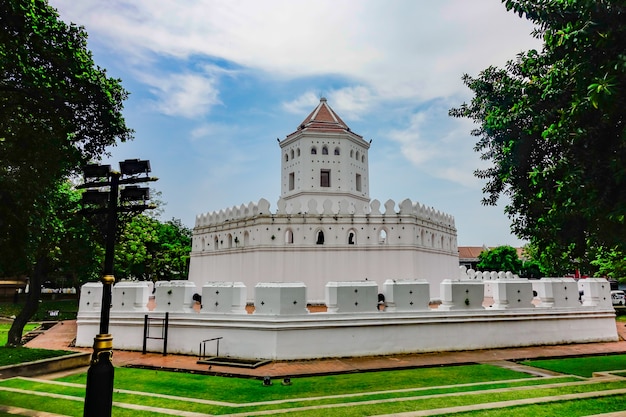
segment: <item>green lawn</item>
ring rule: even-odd
[[[605,356],[598,356],[578,358],[555,359],[539,360],[533,360],[521,362],[522,364],[549,370],[557,372],[585,377],[591,377],[594,372],[622,370],[626,370],[626,355],[609,355]]]
[[[35,349],[23,347],[6,347],[8,331],[9,331],[11,325],[7,323],[0,323],[0,366],[13,365],[20,363],[28,362],[65,355],[73,353],[69,351],[52,350],[44,349]],[[30,323],[25,326],[24,331],[25,333],[38,327],[39,325],[35,323]]]
[[[115,388],[129,390],[145,390],[146,385],[150,387],[150,392],[181,396],[188,396],[191,391],[197,398],[240,403],[295,398],[306,398],[336,394],[351,394],[366,391],[387,391],[410,387],[417,388],[508,380],[531,377],[530,375],[490,365],[456,366],[345,374],[316,377],[306,377],[293,379],[294,383],[289,386],[282,386],[280,380],[275,380],[273,385],[268,387],[255,379],[230,378],[192,374],[182,374],[163,371],[154,371],[126,368],[117,368],[115,376]],[[85,384],[86,373],[61,378],[63,382]]]
[[[12,324],[8,323],[0,323],[0,346],[4,346],[7,342],[8,332]],[[39,327],[39,323],[28,323],[24,328],[24,333],[26,333]]]
[[[312,417],[357,417],[378,415],[525,399],[531,400],[565,394],[576,394],[600,392],[610,390],[626,390],[626,380],[609,380],[588,379],[593,372],[626,370],[626,354],[577,358],[524,361],[523,364],[571,375],[557,378],[542,378],[486,364],[452,366],[294,378],[291,385],[282,385],[280,379],[274,379],[272,386],[266,387],[258,380],[116,367],[114,401],[123,406],[114,406],[113,417],[150,417],[176,415],[185,412],[218,415],[242,413],[253,415],[281,413],[287,416]],[[72,416],[82,416],[86,373],[67,376],[53,382],[19,378],[0,380],[0,404]],[[539,416],[557,416],[574,417],[600,413],[626,410],[626,394],[617,393],[607,397],[558,401],[453,414],[462,417]],[[51,352],[46,350],[0,348],[0,366],[3,359],[24,352]],[[0,324],[0,343],[4,344],[9,326]],[[154,412],[123,407],[124,404],[154,407]]]
[[[510,407],[502,409],[489,410],[485,410],[470,412],[456,413],[453,417],[526,417],[530,416],[537,417],[554,417],[558,416],[575,417],[582,417],[597,414],[624,411],[626,402],[626,396],[612,396],[590,399],[585,399],[570,401],[564,401],[552,403]]]
[[[293,378],[292,385],[282,385],[278,379],[269,387],[254,379],[244,379],[128,368],[116,368],[114,402],[213,415],[269,412],[280,410],[290,416],[355,417],[478,404],[616,389],[626,389],[626,380],[606,381],[587,380],[579,377],[540,378],[490,365],[466,365],[457,366],[360,373],[315,377]],[[12,405],[74,416],[81,416],[86,374],[78,374],[60,378],[56,383],[26,379],[13,379],[0,381],[0,404]],[[563,411],[582,403],[578,401],[540,404],[540,414],[531,406],[515,407],[516,414],[510,414],[512,409],[485,411],[464,414],[474,416],[525,415],[568,416],[583,415]],[[625,395],[614,399],[617,405],[604,398],[585,400],[585,409],[616,411],[626,408]],[[114,407],[114,416],[156,416],[156,412]],[[35,395],[11,390],[27,390],[39,393]]]
[[[425,410],[520,399],[531,399],[566,394],[574,394],[615,389],[626,389],[626,380],[585,383],[578,378],[535,378],[503,382],[499,389],[484,384],[449,387],[434,386],[418,388],[414,386],[416,381],[405,381],[402,392],[392,392],[367,395],[375,387],[362,391],[360,396],[337,397],[341,392],[332,385],[326,385],[325,398],[292,398],[293,401],[281,402],[271,401],[264,396],[254,398],[257,402],[227,404],[207,402],[207,397],[215,399],[224,393],[215,392],[196,395],[196,390],[186,391],[183,398],[164,397],[158,390],[161,385],[152,383],[150,378],[143,377],[135,382],[143,393],[120,392],[116,382],[115,403],[134,404],[149,407],[215,415],[239,413],[258,413],[280,410],[290,416],[317,416],[322,415],[330,417],[364,416],[420,410]],[[82,414],[83,385],[60,385],[46,381],[13,379],[0,382],[0,404],[12,405],[74,416]],[[239,384],[232,385],[238,379],[204,376],[208,380],[221,381],[221,391],[225,391],[230,399],[237,400],[241,396],[233,389],[242,388]],[[269,392],[282,392],[281,397],[292,397],[291,388],[298,388],[302,381],[298,378],[293,380],[293,385],[264,387]],[[115,406],[113,416],[130,416],[132,411],[134,417],[155,416],[155,412],[131,410]],[[540,406],[546,416],[570,415],[546,411],[559,403],[547,403]],[[172,378],[167,378],[174,384],[173,389],[179,389],[176,376],[183,381],[189,378],[189,374],[173,374]],[[615,400],[619,405],[612,409],[617,410],[626,408],[622,395]],[[155,381],[154,371],[140,370],[131,374],[137,376],[141,373],[151,374]],[[307,378],[318,384],[326,382],[324,377]],[[10,391],[12,389],[35,391],[39,394]],[[117,369],[115,373],[126,374],[125,369]],[[593,404],[604,399],[592,399],[589,404]],[[374,374],[360,374],[365,378]],[[538,386],[534,383],[555,385]],[[261,386],[261,381],[251,381]],[[528,381],[526,386],[519,381]],[[190,396],[199,400],[188,400]]]

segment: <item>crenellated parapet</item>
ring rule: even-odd
[[[266,199],[262,199],[257,203],[249,202],[247,205],[243,204],[239,206],[235,206],[217,211],[209,212],[202,214],[196,216],[195,228],[204,227],[220,224],[228,222],[243,220],[253,217],[265,215],[271,215],[270,210],[270,204]]]
[[[298,200],[279,200],[275,211],[271,211],[269,201],[262,199],[257,203],[251,203],[197,216],[193,233],[192,254],[205,254],[236,250],[260,248],[335,247],[358,250],[359,247],[385,246],[423,248],[434,251],[457,255],[456,231],[453,217],[427,206],[407,199],[398,204],[389,199],[383,206],[377,199],[362,205],[357,201],[341,200],[336,202],[326,199],[321,203],[315,199],[310,199],[306,208],[301,207]]]
[[[299,201],[289,202],[280,198],[277,203],[277,208],[275,212],[271,212],[269,203],[266,199],[262,199],[257,203],[250,202],[242,205],[198,215],[195,224],[196,228],[208,227],[222,224],[226,222],[237,222],[260,216],[301,216],[305,215],[316,216],[322,215],[335,216],[359,216],[376,217],[413,216],[419,219],[454,228],[454,217],[426,205],[406,199],[398,204],[392,199],[387,200],[383,206],[377,199],[363,204],[345,199],[338,202],[333,202],[329,199],[321,201],[311,198],[306,206],[302,206]]]

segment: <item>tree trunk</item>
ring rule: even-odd
[[[39,306],[39,301],[41,293],[41,284],[47,274],[48,260],[46,256],[42,256],[37,259],[29,284],[29,291],[26,298],[26,302],[24,306],[13,322],[8,334],[7,342],[7,346],[11,346],[16,347],[21,345],[23,330],[25,326],[34,314],[36,313]]]

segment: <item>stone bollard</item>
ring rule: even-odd
[[[462,310],[483,309],[482,305],[484,298],[484,284],[482,281],[470,280],[455,280],[445,279],[440,285],[440,290],[442,303],[437,309],[446,311],[453,310]]]
[[[150,288],[148,282],[144,281],[120,281],[113,286],[112,291],[112,304],[111,311],[148,311],[148,304],[150,292]]]
[[[178,312],[189,313],[194,311],[193,307],[195,303],[193,299],[193,295],[198,292],[194,282],[183,280],[175,280],[173,281],[156,281],[155,286],[156,291],[155,298],[156,306],[154,312]]]
[[[351,281],[347,282],[328,282],[325,287],[327,311],[330,313],[341,313],[374,312],[378,311],[378,285],[373,281]]]
[[[537,307],[547,308],[558,307],[580,307],[578,287],[576,281],[572,278],[541,278],[540,280],[532,282],[533,290],[537,292],[537,296],[540,301]]]
[[[103,286],[101,282],[89,282],[84,284],[81,288],[81,292],[79,304],[79,312],[91,312],[95,311],[100,312],[101,308],[102,300],[102,296]]]
[[[429,282],[425,280],[390,280],[385,281],[383,285],[383,293],[385,297],[385,302],[386,306],[385,311],[390,312],[405,312],[412,311],[429,310],[430,295],[429,288]]]
[[[246,303],[247,289],[242,282],[208,282],[202,288],[202,306],[201,313],[223,313],[246,314]]]
[[[613,308],[611,297],[610,283],[605,278],[587,278],[578,280],[578,287],[581,292],[582,290],[582,306],[589,307]]]
[[[492,290],[494,302],[490,308],[495,309],[532,308],[535,306],[532,304],[533,292],[532,283],[526,279],[499,279],[491,282],[490,283]]]
[[[265,315],[285,315],[308,314],[306,307],[306,286],[302,283],[294,283],[277,282],[273,283],[258,283],[255,287],[255,310],[254,314]]]

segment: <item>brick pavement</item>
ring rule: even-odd
[[[423,353],[382,356],[347,358],[334,358],[310,360],[274,361],[254,369],[243,368],[231,366],[197,364],[197,357],[193,356],[169,354],[165,356],[155,353],[148,353],[144,356],[141,352],[114,350],[113,363],[117,366],[129,366],[167,369],[201,373],[260,378],[266,376],[275,378],[379,370],[470,363],[479,363],[537,358],[578,356],[600,354],[626,353],[626,322],[616,322],[620,341],[616,342],[524,347],[468,351]],[[91,348],[81,348],[69,347],[76,334],[76,320],[62,321],[26,344],[29,348],[66,349],[91,352]]]

